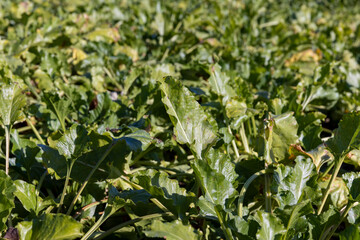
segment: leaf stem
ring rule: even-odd
[[[88,239],[95,230],[100,227],[101,224],[105,221],[106,221],[106,219],[112,215],[110,211],[110,214],[107,214],[104,213],[98,220],[88,231],[81,239],[82,240],[84,240]],[[105,216],[106,215],[106,218]]]
[[[270,177],[268,173],[265,173],[265,211],[270,213],[272,212],[271,205],[271,198],[270,183],[271,185]]]
[[[44,141],[35,127],[32,123],[27,117],[26,120],[27,123],[31,128],[38,139],[39,140],[41,144],[46,145]]]
[[[93,240],[100,240],[110,235],[114,232],[124,227],[141,221],[151,219],[168,216],[170,216],[173,214],[169,212],[164,212],[166,213],[160,213],[152,214],[144,216],[139,217],[122,223],[104,232]]]
[[[353,202],[349,204],[348,204],[345,209],[341,216],[340,220],[335,224],[331,226],[328,230],[324,232],[325,234],[321,236],[320,240],[324,239],[328,240],[332,239],[331,238],[334,234],[338,227],[344,220],[347,215],[351,209],[352,208],[360,203],[358,202]]]
[[[245,152],[249,152],[248,153],[250,152],[250,148],[249,147],[248,142],[245,131],[244,124],[245,123],[241,122],[239,131],[240,135],[244,148]]]
[[[66,194],[66,189],[68,185],[69,181],[72,168],[73,164],[72,162],[71,165],[67,167],[67,172],[64,185],[63,190],[62,192],[60,201],[59,206],[57,210],[57,213],[60,213],[61,209],[64,199],[64,198]]]
[[[165,212],[168,212],[169,211],[159,200],[155,198],[151,198],[150,200],[157,206],[162,210]],[[141,190],[144,189],[140,186],[130,181],[123,177],[120,177],[121,179],[122,180],[131,186],[135,189],[137,190]]]
[[[6,156],[5,161],[6,159],[5,171],[8,176],[9,174],[9,160],[10,144],[10,127],[11,126],[7,125],[5,127],[5,136],[6,140],[5,138],[6,144]]]
[[[324,196],[323,197],[322,201],[317,214],[320,215],[326,202],[328,196],[330,192],[330,190],[333,184],[344,160],[346,156],[347,155],[345,155],[341,157],[338,163],[335,164],[335,168],[330,180],[329,184],[328,185]]]
[[[80,196],[82,192],[86,186],[88,182],[97,169],[109,154],[112,150],[113,148],[116,144],[117,143],[113,141],[109,147],[107,149],[95,166],[93,167],[91,171],[88,175],[86,179],[80,188],[77,194],[74,198],[66,214],[69,215],[71,212],[77,200]]]
[[[233,239],[230,229],[225,225],[224,220],[221,214],[217,209],[217,207],[214,207],[214,209],[216,213],[220,223],[222,230],[224,231],[225,237],[227,240],[231,240]]]
[[[237,160],[240,156],[238,149],[236,145],[235,139],[234,138],[231,142],[236,156],[236,158]],[[231,126],[228,126],[228,130],[231,135],[232,135],[232,131],[230,127]]]
[[[266,173],[266,170],[264,169],[260,171],[255,173],[249,178],[247,179],[242,188],[239,195],[238,212],[238,216],[243,217],[243,203],[245,195],[245,194],[247,190],[250,185],[257,177]]]

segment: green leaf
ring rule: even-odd
[[[62,155],[59,154],[58,150],[57,150],[45,145],[38,145],[42,150],[43,151],[42,158],[44,162],[49,169],[49,173],[55,172],[57,176],[58,177],[62,178],[66,176],[67,170],[67,162],[66,158]]]
[[[335,134],[334,138],[329,139],[326,143],[327,146],[334,155],[338,157],[338,158],[344,154],[346,154],[351,150],[360,146],[360,112],[352,112],[354,113],[347,114],[343,117],[339,124],[339,128],[335,130]]]
[[[272,146],[272,150],[275,160],[280,161],[285,159],[288,154],[289,148],[291,144],[295,144],[298,139],[297,133],[298,125],[295,118],[293,117],[293,113],[285,113],[277,116],[274,116],[271,120],[273,124]]]
[[[155,198],[156,198],[168,209],[174,214],[184,219],[186,211],[188,211],[190,203],[195,202],[195,196],[193,193],[189,193],[184,189],[179,187],[178,181],[170,179],[168,175],[164,172],[160,172],[151,169],[142,174],[135,176],[135,182],[141,186],[149,193]]]
[[[70,127],[70,129],[65,131],[63,135],[63,136],[56,140],[50,142],[50,146],[57,149],[61,155],[65,156],[67,159],[71,159],[73,160],[79,157],[83,152],[89,140],[86,129],[83,126],[75,124]]]
[[[180,221],[176,220],[172,222],[163,222],[159,220],[154,220],[148,228],[149,229],[144,231],[144,232],[147,237],[158,238],[162,238],[170,240],[182,240],[186,239],[193,240],[200,239],[201,235],[190,225],[185,225]]]
[[[298,204],[291,206],[287,205],[284,209],[278,208],[275,211],[276,216],[280,218],[286,229],[286,232],[283,239],[293,239],[293,238],[297,233],[301,233],[305,231],[306,231],[306,227],[308,226],[306,217],[305,216],[309,214],[314,213],[314,210],[311,204],[311,202],[308,198],[308,200],[301,202]]]
[[[294,205],[298,204],[300,200],[307,182],[315,173],[315,167],[311,158],[305,159],[301,156],[296,157],[296,164],[294,168],[282,165],[279,165],[274,174],[275,186],[278,192],[277,197],[280,201],[280,206],[284,207],[287,205]]]
[[[240,101],[236,99],[230,99],[230,100],[226,102],[226,104],[225,108],[227,117],[231,120],[231,125],[234,129],[238,129],[240,127],[241,123],[248,119],[248,118],[254,114],[252,110],[251,112],[247,107],[246,103],[242,101]]]
[[[15,84],[10,84],[12,85],[4,85],[1,87],[0,94],[0,121],[2,125],[10,127],[12,125],[17,121],[23,120],[24,117],[21,110],[26,104],[26,99],[24,94],[22,93],[20,88]]]
[[[258,231],[256,235],[257,239],[261,239],[272,240],[279,236],[279,235],[283,235],[286,231],[284,227],[281,223],[280,219],[279,219],[271,214],[260,211],[258,211],[255,216],[255,219],[259,224],[261,228]]]
[[[347,187],[348,187],[350,195],[350,199],[354,201],[359,201],[360,199],[360,173],[350,172],[342,175],[342,179],[345,181]]]
[[[218,96],[222,96],[223,98],[222,100],[224,105],[231,97],[232,97],[236,95],[234,90],[228,84],[228,83],[230,79],[225,73],[221,71],[221,67],[216,63],[216,64],[212,66],[211,65],[209,69],[210,75],[209,82],[212,89]]]
[[[69,99],[61,98],[60,99],[58,95],[52,95],[50,93],[44,94],[44,98],[43,99],[46,104],[48,109],[52,111],[52,112],[56,117],[58,121],[59,121],[63,131],[67,130],[66,129],[65,123],[65,119],[69,114],[71,110],[70,105],[71,105],[71,101]]]
[[[23,206],[27,211],[32,212],[38,215],[40,211],[47,207],[51,205],[55,205],[55,202],[51,199],[46,200],[44,201],[41,197],[36,194],[35,186],[24,181],[20,180],[15,180],[14,183],[16,187],[15,196],[19,199]]]
[[[0,232],[6,229],[6,223],[10,214],[12,209],[15,207],[14,200],[14,193],[16,190],[15,186],[12,180],[11,179],[4,171],[0,170]]]
[[[163,97],[162,100],[166,107],[171,120],[174,126],[174,131],[177,141],[182,144],[188,143],[195,153],[196,153],[198,158],[202,159],[202,151],[212,145],[217,139],[215,131],[207,119],[208,117],[202,108],[188,89],[182,86],[182,84],[170,77],[167,77],[161,84],[161,89],[163,93]]]
[[[36,218],[29,222],[25,221],[18,224],[18,228],[20,233],[21,239],[32,240],[44,240],[48,239],[57,240],[67,240],[74,239],[78,238],[82,236],[82,224],[76,221],[72,217],[62,214],[45,214],[40,217]]]
[[[309,223],[309,227],[310,239],[319,239],[323,232],[324,231],[328,228],[333,225],[337,225],[340,218],[340,216],[339,212],[332,208],[324,212],[319,216],[314,214],[315,215],[310,215],[308,219]]]
[[[98,94],[94,100],[93,100],[95,108],[90,110],[89,113],[89,117],[87,118],[87,122],[92,123],[99,120],[104,118],[105,117],[109,114],[112,102],[112,101],[108,93],[100,93],[102,94]]]
[[[340,238],[340,240],[360,240],[360,233],[358,225],[349,225],[351,226],[347,226],[344,231],[340,232],[339,236]]]
[[[229,165],[224,169],[214,169],[210,167],[215,165],[201,160],[195,160],[192,165],[195,175],[199,182],[206,200],[210,202],[211,204],[216,205],[221,205],[226,210],[226,200],[233,197],[236,192],[236,190],[230,180],[232,179],[230,174],[230,178],[222,173],[222,170],[228,171],[232,172],[233,171]],[[212,159],[212,163],[215,159],[206,158],[208,161]],[[211,155],[215,157],[217,155]]]

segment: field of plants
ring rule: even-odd
[[[216,239],[305,240],[360,239],[360,5],[355,1],[203,0],[92,0],[36,0],[30,1],[0,0],[0,237],[10,240],[124,239],[211,240]]]

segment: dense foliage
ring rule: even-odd
[[[154,0],[35,0],[31,1],[1,0],[0,6],[0,236],[6,239],[36,240],[47,239],[269,239],[358,239],[360,219],[360,47],[360,8],[356,2],[248,0],[180,0],[176,1]]]

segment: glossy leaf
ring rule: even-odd
[[[29,240],[42,239],[52,239],[57,240],[74,239],[78,238],[82,236],[82,225],[69,216],[61,214],[46,214],[41,216],[30,221],[20,222],[18,228],[20,232],[21,239]]]
[[[16,180],[14,183],[16,187],[15,196],[19,199],[23,206],[26,210],[37,215],[41,212],[40,211],[51,205],[55,205],[55,203],[52,199],[48,199],[44,200],[39,196],[37,195],[36,191],[35,186],[24,181],[20,180]]]
[[[284,234],[285,230],[284,226],[282,225],[280,220],[271,214],[260,211],[258,211],[255,217],[256,221],[259,223],[260,227],[256,235],[257,239],[267,239],[272,240]]]
[[[189,90],[182,86],[182,84],[170,77],[167,77],[161,84],[161,89],[163,93],[163,97],[162,100],[173,123],[174,127],[174,132],[176,136],[176,140],[180,143],[184,144],[185,143],[189,144],[199,158],[202,158],[202,151],[213,144],[217,138],[214,130],[207,119],[208,117],[202,108],[192,95]]]
[[[204,194],[205,199],[214,205],[221,205],[225,210],[226,200],[232,197],[236,194],[236,190],[233,185],[223,174],[224,173],[214,171],[209,165],[209,164],[201,160],[196,160],[192,165],[195,175],[199,182],[201,187]]]
[[[294,168],[286,167],[282,165],[279,165],[274,174],[274,178],[276,183],[276,187],[278,192],[277,197],[280,201],[280,206],[283,207],[287,205],[294,205],[298,204],[306,186],[307,181],[315,174],[315,167],[311,159],[305,159],[301,156],[296,158],[296,164]]]
[[[18,121],[23,120],[24,116],[21,110],[26,104],[26,99],[25,97],[18,85],[14,84],[10,84],[12,85],[4,85],[1,87],[0,94],[0,121],[2,125],[7,126],[13,125],[16,121]]]
[[[181,240],[186,239],[193,240],[200,239],[200,234],[196,231],[194,229],[191,225],[185,225],[180,221],[177,220],[172,222],[163,222],[159,220],[154,220],[149,227],[149,229],[144,231],[145,235],[148,237],[165,238],[171,240]]]
[[[223,104],[227,102],[231,97],[235,96],[235,92],[234,91],[228,83],[230,78],[223,72],[221,71],[221,67],[217,64],[214,65],[209,68],[210,75],[209,82],[212,89],[217,95],[223,97],[222,102],[223,100]]]

